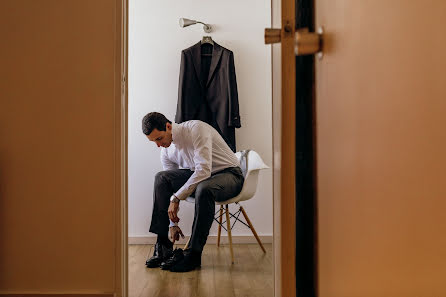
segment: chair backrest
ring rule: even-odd
[[[245,178],[244,184],[238,201],[243,201],[252,198],[256,191],[258,180],[259,171],[262,169],[266,169],[269,168],[263,161],[258,153],[252,150],[246,150],[235,153],[238,159],[239,159],[243,174],[244,174]]]
[[[243,175],[246,176],[248,172],[249,171],[256,170],[265,169],[269,168],[263,161],[257,152],[249,149],[247,150],[240,151],[235,154],[237,157],[240,163],[240,165],[242,169]]]
[[[248,154],[251,150],[247,149],[249,150],[244,150],[236,153],[236,155],[239,161],[241,170],[244,177],[246,177],[246,175],[248,171]]]

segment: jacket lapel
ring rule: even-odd
[[[191,48],[192,59],[196,74],[199,82],[201,86],[201,88],[204,88],[201,78],[201,41],[200,41]]]
[[[206,84],[206,88],[208,86],[216,69],[220,59],[223,50],[221,46],[214,42],[214,46],[212,54],[212,58],[210,67],[209,72],[208,79]]]

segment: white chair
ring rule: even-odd
[[[225,201],[215,203],[221,207],[215,214],[214,220],[219,224],[218,230],[217,245],[218,247],[220,243],[221,228],[225,229],[228,233],[231,257],[232,263],[234,263],[234,256],[233,252],[231,231],[237,221],[241,222],[251,230],[263,252],[267,253],[244,209],[244,208],[238,203],[252,198],[257,190],[258,178],[260,170],[269,168],[263,161],[257,152],[250,150],[244,150],[246,151],[237,152],[236,155],[241,165],[242,171],[245,177],[243,186],[241,192],[236,196]],[[239,205],[239,210],[233,214],[229,212],[228,204],[232,203]],[[187,202],[195,203],[194,197],[185,198]],[[239,219],[240,212],[242,213],[247,223],[247,224]],[[226,215],[226,221],[222,223],[224,211]],[[230,217],[235,218],[234,222],[231,227]],[[184,249],[186,249],[189,241],[185,245]],[[223,226],[226,222],[226,228]]]

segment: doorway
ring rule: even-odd
[[[156,237],[148,232],[152,210],[152,197],[154,177],[162,168],[159,158],[159,148],[147,141],[141,130],[141,118],[150,111],[161,112],[174,122],[178,95],[178,80],[181,63],[181,52],[200,41],[203,36],[211,36],[215,42],[234,53],[240,111],[242,127],[236,130],[237,151],[245,149],[254,149],[267,165],[272,168],[272,123],[271,48],[263,44],[263,35],[255,34],[258,29],[271,26],[271,1],[266,1],[260,6],[258,2],[244,3],[233,1],[210,5],[205,1],[189,1],[174,5],[168,1],[163,4],[152,5],[146,1],[129,0],[128,123],[128,202],[129,282],[129,295],[156,290],[154,279],[161,279],[170,275],[154,273],[144,266],[145,259],[151,254]],[[207,243],[209,254],[203,258],[202,268],[194,279],[198,282],[220,273],[219,279],[237,279],[253,273],[268,266],[267,270],[260,272],[268,278],[246,278],[246,283],[258,296],[270,288],[272,296],[273,282],[272,244],[273,232],[273,193],[272,170],[263,170],[260,174],[256,196],[243,204],[263,244],[268,246],[266,256],[262,253],[250,231],[242,224],[235,225],[233,231],[234,252],[235,261],[233,265],[227,263],[228,255],[226,233],[222,233],[223,246],[216,248],[217,224],[212,225]],[[193,216],[193,204],[182,203],[180,212],[183,229],[186,239],[178,241],[181,248],[190,234]],[[212,25],[214,31],[208,35],[200,24],[183,28],[179,27],[178,19],[183,17],[198,20]],[[245,15],[251,11],[254,6],[257,13],[246,22]],[[132,278],[132,275],[152,277],[151,281],[144,282],[141,278]],[[176,288],[183,293],[195,288],[184,286]]]

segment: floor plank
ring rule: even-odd
[[[206,245],[203,252],[201,268],[187,273],[174,273],[157,268],[155,269],[146,268],[145,260],[153,254],[153,245],[129,245],[129,297],[252,297],[273,297],[273,277],[272,244],[264,244],[267,254],[263,253],[258,244],[240,244],[234,246],[235,263],[231,264],[229,245],[222,245],[218,247],[214,245]]]

